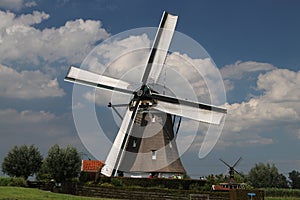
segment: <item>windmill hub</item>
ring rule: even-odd
[[[137,92],[137,96],[141,97],[144,93],[143,90],[138,90]]]
[[[133,98],[130,102],[129,105],[129,109],[132,110],[133,110],[137,103],[139,104],[139,110],[147,110],[154,105],[157,104],[157,101],[149,96],[151,96],[151,89],[146,85],[144,85],[137,91],[133,93],[135,94]]]

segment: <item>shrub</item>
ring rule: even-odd
[[[200,191],[204,189],[204,186],[200,185],[202,184],[195,183],[193,183],[189,185],[189,190]]]
[[[25,179],[23,178],[14,178],[0,177],[0,186],[14,186],[23,187],[27,187],[27,183]]]
[[[111,180],[111,184],[115,186],[122,186],[123,184],[121,179],[117,178],[112,178]]]
[[[138,186],[146,188],[151,188],[155,187],[158,188],[177,189],[181,189],[186,190],[190,189],[190,185],[194,184],[196,185],[197,183],[197,187],[202,188],[200,187],[205,185],[205,181],[201,180],[183,179],[166,179],[160,178],[156,179],[142,178],[130,178],[124,177],[120,178],[100,177],[98,180],[99,184],[105,183],[109,183],[115,186],[127,186],[125,187],[132,186]]]
[[[114,187],[112,184],[108,183],[103,183],[99,186],[108,187]]]
[[[10,182],[10,180],[11,178],[0,177],[0,186],[8,186]]]
[[[266,196],[271,197],[300,197],[300,190],[298,189],[290,189],[274,188],[266,188],[268,189],[264,189],[266,194]]]

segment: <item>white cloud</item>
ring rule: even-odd
[[[34,1],[18,0],[1,0],[0,3],[0,8],[2,8],[8,10],[18,11],[25,7],[32,7],[37,6],[37,3]]]
[[[257,89],[259,90],[263,90],[265,94],[264,98],[267,98],[268,101],[275,102],[299,101],[300,97],[300,71],[296,72],[285,69],[277,69],[279,70],[274,70],[269,72],[265,74],[259,75],[257,83]]]
[[[47,19],[51,16],[43,12],[35,11],[34,10],[32,14],[23,14],[17,17],[14,13],[8,11],[6,12],[1,11],[0,14],[1,18],[5,20],[3,20],[1,21],[0,26],[3,32],[7,32],[8,30],[8,34],[11,33],[10,30],[14,31],[14,27],[18,27],[18,26],[30,28],[31,25],[38,24],[42,22],[42,21]]]
[[[25,2],[24,6],[27,7],[33,7],[37,6],[37,3],[34,1],[28,1],[30,2]]]
[[[36,112],[32,111],[26,110],[19,112],[13,109],[6,109],[4,110],[0,110],[1,122],[3,126],[10,126],[10,127],[15,124],[20,124],[24,125],[29,123],[34,124],[38,124],[42,122],[46,123],[47,122],[52,120],[56,117],[55,116],[54,114],[43,111]]]
[[[283,133],[281,134],[287,134],[291,137],[299,130],[300,114],[300,92],[299,88],[300,82],[300,71],[296,72],[285,69],[273,69],[273,70],[265,73],[258,76],[257,85],[256,89],[263,92],[263,94],[258,96],[254,96],[250,100],[239,103],[227,104],[228,113],[224,130],[223,129],[224,134],[222,138],[224,144],[230,141],[234,141],[238,143],[251,145],[256,144],[264,145],[273,143],[272,137],[271,139],[263,135],[265,131],[269,132],[272,131],[276,133],[280,128]]]
[[[225,79],[241,79],[246,73],[250,73],[260,71],[267,71],[276,69],[277,68],[268,63],[264,63],[252,61],[243,62],[239,61],[236,62],[236,63],[229,65],[224,66],[221,70],[222,77]]]
[[[0,3],[0,8],[11,10],[16,10],[16,11],[20,10],[23,6],[23,2],[24,4],[23,0],[1,0]]]
[[[26,142],[35,141],[34,143],[38,144],[40,142],[45,141],[49,142],[49,145],[53,145],[46,138],[54,140],[59,140],[59,137],[56,136],[62,136],[62,137],[66,136],[70,134],[73,128],[72,123],[73,123],[71,115],[69,114],[58,116],[52,113],[44,111],[43,110],[39,111],[26,110],[18,111],[14,109],[5,109],[0,111],[1,120],[0,124],[2,128],[1,129],[1,136],[5,138],[5,140],[1,140],[0,146],[8,141],[14,144],[19,144],[23,142],[25,143],[24,138]],[[40,139],[44,138],[43,140],[38,142],[36,137]],[[8,137],[11,139],[9,141]]]
[[[49,97],[62,97],[65,93],[59,86],[57,79],[54,79],[38,70],[34,71],[23,71],[19,72],[13,69],[6,66],[0,64],[0,96],[5,97],[13,98],[28,99],[42,98]]]
[[[6,63],[14,61],[22,61],[22,63],[39,64],[40,60],[49,62],[60,61],[58,62],[66,61],[69,63],[80,63],[90,50],[94,47],[95,43],[108,37],[110,35],[101,27],[102,25],[100,21],[88,20],[85,21],[81,19],[66,22],[65,25],[58,28],[48,28],[40,30],[32,26],[32,25],[41,23],[44,20],[49,18],[49,15],[43,12],[38,12],[36,11],[31,14],[17,16],[13,13],[0,11],[1,22],[0,23],[0,49],[1,61]]]
[[[224,84],[220,75],[218,68],[215,66],[210,58],[198,59],[191,59],[188,55],[175,52],[167,57],[166,61],[166,65],[168,66],[178,74],[174,75],[171,75],[167,82],[167,86],[174,91],[180,98],[194,100],[194,101],[199,99],[202,102],[210,104],[210,103],[219,105],[225,102],[225,98]],[[179,82],[181,78],[183,82]]]
[[[271,64],[267,63],[258,62],[252,61],[240,62],[242,61],[238,61],[233,64],[227,65],[226,65],[220,69],[220,71],[224,80],[225,88],[227,92],[231,91],[235,89],[235,81],[243,80],[243,81],[247,80],[250,84],[253,78],[252,76],[258,77],[257,76],[256,74],[252,75],[250,75],[256,72],[264,73],[264,72],[276,69],[276,67]]]
[[[101,74],[106,74],[112,77],[119,78],[123,78],[130,79],[127,81],[137,82],[136,78],[137,73],[142,73],[142,69],[136,70],[136,68],[142,66],[144,67],[146,64],[150,49],[150,40],[146,34],[126,36],[125,38],[120,39],[119,37],[122,37],[122,33],[120,36],[118,35],[114,36],[108,40],[96,47],[96,49],[87,58],[84,63],[86,68],[90,71]],[[128,71],[131,71],[130,76],[124,77],[124,74],[128,73]]]

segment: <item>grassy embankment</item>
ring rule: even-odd
[[[37,189],[18,187],[2,186],[0,186],[0,200],[8,200],[12,199],[17,200],[30,200],[34,199],[41,200],[57,200],[55,199],[62,200],[90,200],[94,199],[99,200],[108,200],[110,199],[101,198],[97,198],[85,197],[70,195],[54,193],[41,190]],[[300,200],[300,197],[266,197],[265,200]]]
[[[94,199],[101,200],[107,200],[109,199],[101,198],[95,198],[83,197],[71,195],[62,194],[54,193],[37,189],[19,187],[1,186],[0,187],[0,200],[13,200],[33,200],[31,199],[41,200],[90,200]]]
[[[265,200],[300,200],[300,198],[298,197],[265,197]]]

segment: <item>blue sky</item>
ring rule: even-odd
[[[108,37],[130,29],[144,27],[156,27],[164,10],[180,16],[176,30],[189,36],[202,45],[210,55],[220,70],[226,87],[228,114],[222,135],[212,152],[202,160],[198,159],[198,153],[201,136],[197,139],[192,147],[182,158],[188,173],[195,177],[215,173],[226,173],[226,167],[217,159],[222,158],[233,164],[240,156],[244,157],[237,169],[246,173],[255,163],[262,162],[274,163],[282,173],[286,174],[294,169],[300,170],[299,146],[300,138],[300,92],[299,88],[300,82],[300,24],[299,1],[191,1],[184,3],[169,1],[110,1],[56,0],[52,1],[34,0],[0,0],[0,122],[2,138],[0,142],[0,161],[13,145],[30,144],[34,143],[46,155],[47,150],[52,144],[75,145],[82,151],[86,152],[77,135],[72,116],[72,84],[62,81],[70,64],[80,65],[91,49]],[[111,113],[104,109],[103,114],[111,117]],[[117,131],[115,126],[110,132]]]

